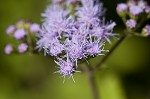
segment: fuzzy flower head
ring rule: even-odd
[[[142,34],[144,37],[150,36],[150,25],[146,25],[143,29]]]
[[[143,10],[140,6],[130,6],[130,8],[129,9],[131,14],[135,16],[140,14],[144,11]]]
[[[60,66],[59,68],[61,69],[55,73],[59,73],[63,75],[63,77],[68,76],[72,76],[75,71],[74,66],[74,65],[67,57],[67,60],[66,61],[62,59],[57,59],[60,61],[55,61],[56,64]]]
[[[18,45],[18,51],[19,53],[23,53],[27,51],[28,47],[29,46],[25,43],[22,43]]]
[[[100,56],[98,55],[103,55],[104,48],[104,42],[107,41],[111,44],[110,37],[115,37],[116,34],[113,34],[112,31],[115,25],[116,25],[115,22],[105,23],[105,21],[101,18],[104,14],[105,10],[103,9],[102,4],[95,0],[81,0],[81,4],[76,7],[75,6],[74,14],[68,9],[66,7],[56,4],[56,3],[49,6],[47,8],[44,13],[42,13],[43,18],[44,16],[42,27],[40,31],[37,35],[38,38],[37,43],[37,47],[39,50],[44,49],[45,55],[48,55],[55,56],[57,60],[55,62],[60,70],[56,72],[61,74],[65,77],[66,76],[72,76],[76,69],[78,64],[78,61],[82,60],[86,60],[86,58]],[[76,0],[69,0],[72,1],[78,1]]]
[[[129,9],[130,13],[135,16],[140,15],[138,14],[145,13],[146,12],[147,14],[148,10],[149,6],[150,7],[146,1],[144,0],[130,0],[128,1]]]
[[[135,20],[131,19],[129,19],[128,21],[127,19],[126,26],[129,27],[131,29],[136,27],[136,23],[137,24]]]
[[[9,26],[6,30],[6,34],[10,34],[14,32],[15,31],[15,27],[16,26],[13,25]]]
[[[77,9],[76,13],[77,19],[79,22],[80,23],[84,24],[82,25],[87,25],[87,27],[90,27],[90,25],[97,25],[100,19],[98,18],[104,15],[105,11],[105,9],[103,9],[103,4],[102,3],[94,4],[94,1],[92,0],[81,0],[82,4],[82,6],[80,7],[75,8]]]
[[[126,11],[128,9],[128,5],[125,3],[120,3],[119,5],[118,3],[116,10],[120,12]]]
[[[10,55],[13,50],[13,48],[12,44],[7,44],[4,49],[5,54],[9,55],[9,53]]]
[[[26,31],[22,28],[23,29],[19,29],[14,32],[14,36],[16,40],[20,40],[20,39],[24,38],[25,34],[26,36]]]
[[[30,32],[31,32],[35,33],[40,31],[40,27],[39,24],[34,23],[34,25],[33,23],[30,27]]]
[[[147,35],[150,36],[150,25],[148,25],[145,27]]]

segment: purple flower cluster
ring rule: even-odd
[[[111,44],[110,37],[114,37],[117,35],[112,33],[113,28],[116,24],[112,22],[106,24],[104,19],[100,19],[104,14],[105,10],[103,8],[102,3],[96,2],[92,0],[81,0],[81,5],[76,7],[75,9],[75,13],[73,14],[72,15],[70,10],[57,4],[53,4],[47,7],[46,11],[41,15],[44,17],[44,21],[42,27],[42,28],[38,35],[37,35],[39,39],[37,42],[37,47],[39,50],[44,49],[45,55],[48,55],[55,56],[57,60],[55,62],[59,67],[60,70],[56,72],[59,73],[63,75],[63,77],[68,76],[72,76],[74,72],[76,72],[77,65],[79,60],[88,58],[89,57],[93,57],[101,55],[103,55],[104,49],[105,41],[107,41]]]
[[[149,7],[150,7],[146,1],[142,0],[136,0],[138,1],[134,0],[129,0],[128,3],[129,7],[129,11],[132,15],[136,16],[142,13],[149,13]]]
[[[139,28],[141,23],[142,24],[143,24],[143,20],[149,19],[150,17],[150,7],[146,1],[142,0],[128,0],[128,2],[126,3],[120,3],[118,4],[116,9],[119,16],[122,17],[123,20],[125,24],[128,28],[128,29],[137,30],[137,28]]]
[[[133,15],[134,16],[136,16],[143,13],[150,13],[150,7],[146,1],[142,0],[129,0],[127,4],[126,3],[122,3],[118,4],[116,9],[118,12],[122,12],[128,10],[129,8],[129,13]]]
[[[134,5],[132,6],[130,6],[129,10],[131,14],[135,16],[140,14],[144,11],[143,10],[140,6]]]
[[[40,31],[40,26],[39,25],[35,23],[31,24],[29,23],[25,23],[24,20],[20,20],[22,21],[18,21],[16,25],[10,25],[6,30],[6,34],[10,35],[13,34],[13,35],[16,40],[20,40],[24,38],[27,34],[26,29],[24,26],[27,24],[29,25],[29,31],[32,33],[36,33]]]
[[[28,45],[32,45],[28,43],[33,43],[30,41],[34,41],[30,39],[34,39],[35,35],[35,33],[39,32],[40,30],[40,26],[38,24],[29,22],[24,20],[20,20],[14,25],[10,25],[6,30],[6,34],[8,35],[12,35],[9,37],[12,37],[16,39],[14,40],[21,41],[23,42],[17,46],[19,47],[16,49],[14,48],[12,44],[8,44],[6,45],[4,50],[5,54],[10,54],[14,51],[15,53],[17,49],[18,54],[19,53],[23,53],[27,51],[28,49]]]

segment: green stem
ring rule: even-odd
[[[89,66],[85,66],[84,69],[85,72],[90,86],[92,92],[93,98],[94,99],[99,99],[99,95],[96,84],[94,74],[94,72],[93,72],[91,67]]]
[[[110,50],[100,62],[95,66],[94,71],[98,69],[109,57],[114,51],[121,43],[127,36],[128,35],[123,35],[117,42]]]

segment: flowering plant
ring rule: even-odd
[[[46,8],[45,12],[40,15],[44,18],[41,25],[24,20],[20,20],[14,25],[9,26],[6,31],[6,34],[13,38],[17,41],[19,41],[17,48],[10,43],[5,46],[4,50],[5,54],[30,52],[31,53],[38,54],[41,52],[46,56],[52,56],[59,70],[55,72],[61,74],[65,81],[66,75],[72,78],[75,83],[73,75],[77,72],[85,72],[90,75],[90,80],[92,87],[96,89],[95,85],[91,79],[93,76],[95,71],[99,70],[98,68],[102,66],[102,65],[119,45],[123,40],[129,36],[135,36],[146,37],[150,36],[150,26],[146,22],[150,17],[150,7],[146,1],[140,0],[139,1],[135,0],[130,0],[126,3],[122,3],[118,4],[116,9],[118,14],[122,19],[126,27],[125,32],[119,33],[114,33],[113,30],[117,23],[113,22],[114,21],[107,22],[104,17],[106,11],[107,10],[103,8],[103,4],[97,0],[52,0],[51,4]],[[89,59],[99,56],[103,57],[97,64],[96,66],[91,66]],[[109,50],[105,47],[107,44],[112,45],[112,38],[116,39],[116,44]],[[98,99],[98,92],[93,92],[94,99]],[[79,65],[84,63],[88,66],[83,67]]]

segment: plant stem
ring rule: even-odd
[[[86,75],[90,86],[93,97],[93,99],[99,99],[99,95],[96,84],[94,74],[95,73],[91,70],[94,70],[89,66],[85,66],[84,69]]]
[[[128,35],[123,35],[117,42],[110,50],[100,62],[95,66],[94,71],[100,67],[109,57],[114,51],[121,43],[127,36]]]

